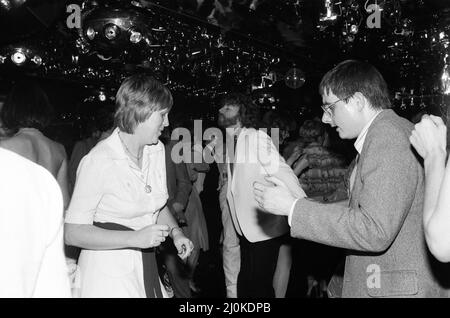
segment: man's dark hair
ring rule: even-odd
[[[23,81],[14,85],[3,106],[1,113],[1,119],[4,127],[13,132],[14,132],[21,128],[35,128],[41,130],[47,127],[53,115],[53,109],[46,94],[36,83],[29,81]]]
[[[319,86],[319,92],[322,96],[324,93],[328,94],[332,93],[340,99],[346,98],[353,95],[354,93],[359,92],[368,100],[374,109],[383,109],[390,108],[389,91],[386,82],[378,70],[369,63],[355,60],[347,60],[340,63],[324,75]]]
[[[239,118],[243,127],[250,128],[259,128],[259,119],[260,113],[258,107],[252,100],[250,96],[240,93],[229,93],[220,100],[219,105],[219,109],[226,105],[232,105],[239,106]]]

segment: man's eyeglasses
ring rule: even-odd
[[[330,116],[334,115],[333,114],[333,111],[334,107],[337,103],[341,101],[345,101],[347,103],[349,98],[350,99],[353,95],[353,94],[350,95],[344,98],[338,100],[332,103],[326,104],[321,105],[321,107],[326,114]]]

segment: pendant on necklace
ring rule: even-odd
[[[152,190],[152,189],[150,185],[146,185],[144,188],[144,189],[146,193],[150,193]]]

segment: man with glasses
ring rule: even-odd
[[[275,185],[266,186],[258,182],[254,184],[255,199],[264,210],[273,214],[288,216],[292,236],[346,249],[346,259],[342,287],[336,275],[329,284],[329,296],[358,297],[433,297],[446,296],[447,292],[437,281],[431,269],[432,261],[427,253],[421,219],[424,194],[424,177],[422,168],[410,146],[409,139],[413,126],[409,121],[398,116],[391,110],[387,85],[380,73],[370,64],[350,59],[339,64],[324,76],[319,87],[324,104],[322,121],[335,128],[342,139],[356,139],[354,146],[358,153],[355,166],[350,177],[350,195],[348,205],[336,203],[324,204],[302,197],[294,196],[284,183],[273,176],[266,179]]]

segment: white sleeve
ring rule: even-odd
[[[293,203],[290,209],[290,211],[288,217],[288,222],[289,226],[291,226],[293,213],[294,211],[295,206],[299,199],[296,199]]]
[[[45,247],[43,253],[39,270],[34,289],[33,296],[38,298],[47,297],[51,297],[64,298],[71,297],[71,293],[68,272],[64,252],[63,223],[63,216],[61,212],[63,209],[63,198],[59,187],[56,181],[50,176],[47,178],[42,178],[43,188],[46,189],[46,200],[47,204],[43,208],[47,210],[42,212],[42,226],[42,230],[45,229],[44,237],[46,238]]]
[[[105,160],[90,155],[86,155],[81,161],[78,168],[75,186],[71,201],[66,214],[65,223],[80,224],[93,224],[94,217],[96,209],[104,193],[103,185],[105,177]]]
[[[0,149],[0,179],[4,182],[0,182],[0,248],[3,258],[0,264],[0,297],[28,297],[49,295],[57,297],[64,297],[71,295],[64,256],[62,231],[63,217],[63,201],[60,188],[53,176],[44,168],[16,154]]]

